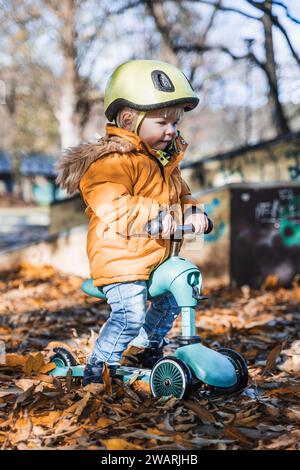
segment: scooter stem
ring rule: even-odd
[[[169,257],[176,256],[178,256],[180,251],[180,242],[171,239],[171,244],[170,253]]]
[[[195,309],[192,307],[182,307],[181,312],[182,333],[183,338],[184,337],[189,337],[194,336],[196,335],[195,322]]]

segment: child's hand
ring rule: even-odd
[[[208,220],[207,216],[203,213],[194,213],[196,214],[191,214],[184,219],[184,224],[187,225],[192,224],[194,227],[194,233],[197,234],[203,234],[208,228]]]
[[[174,219],[169,213],[165,212],[164,211],[161,215],[162,219],[162,233],[161,231],[162,236],[168,236],[172,234],[176,231],[177,227],[177,224]]]

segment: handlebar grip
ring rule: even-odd
[[[146,232],[150,235],[157,235],[162,232],[162,224],[161,220],[157,219],[152,219],[154,220],[150,220],[146,225]]]
[[[146,230],[148,234],[153,235],[157,235],[162,232],[162,224],[161,220],[157,219],[153,219],[146,224]],[[179,232],[183,234],[193,233],[193,225],[191,224],[189,225],[184,225],[178,226],[176,231],[174,235],[174,238],[176,238],[176,232],[178,237]],[[213,229],[213,222],[208,217],[208,227],[206,231],[203,233],[207,234],[210,233]]]
[[[205,230],[204,234],[209,234],[213,229],[213,223],[211,219],[207,217],[208,221],[208,227],[206,231]]]

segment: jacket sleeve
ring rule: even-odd
[[[195,204],[195,206],[198,202],[198,200],[193,197],[190,189],[188,185],[182,177],[181,175],[181,192],[180,196],[181,204]]]
[[[157,217],[159,212],[159,203],[151,198],[133,195],[134,183],[136,179],[135,172],[136,172],[129,155],[113,154],[99,159],[91,165],[81,179],[80,184],[80,190],[86,203],[102,222],[121,237],[136,236],[144,232],[145,226],[148,221]]]
[[[180,201],[183,215],[186,217],[191,211],[196,212],[204,212],[204,208],[202,204],[197,199],[192,196],[191,191],[188,185],[185,181],[181,175],[181,186]]]

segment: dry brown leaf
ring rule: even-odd
[[[262,289],[273,289],[279,285],[280,280],[278,275],[276,274],[272,274],[267,276],[263,284],[262,285]]]
[[[31,387],[36,386],[38,382],[37,380],[27,379],[20,379],[15,381],[15,385],[24,391],[25,391]]]
[[[192,446],[190,442],[189,442],[187,438],[189,436],[186,434],[185,433],[183,438],[183,435],[177,433],[172,435],[172,439],[178,444],[182,446],[186,449],[190,449]]]
[[[70,392],[72,388],[72,371],[70,367],[67,371],[66,375],[65,376],[66,385],[68,392]]]
[[[73,426],[71,417],[69,418],[61,416],[58,420],[54,429],[54,436],[62,435],[66,433],[73,432],[77,429],[78,429],[78,426]]]
[[[293,407],[288,409],[286,415],[287,413],[288,418],[297,422],[300,423],[300,408],[299,406],[297,407]]]
[[[20,355],[15,353],[7,353],[5,357],[6,362],[5,363],[7,366],[12,367],[20,367],[24,368],[24,364],[25,365],[28,358],[25,356]]]
[[[268,444],[265,447],[266,449],[271,450],[277,450],[284,449],[291,445],[296,444],[297,440],[292,434],[287,434],[289,435],[282,435],[273,440]]]
[[[14,433],[11,433],[10,438],[12,442],[16,444],[17,443],[27,441],[30,435],[32,428],[32,423],[30,419],[26,416],[20,416],[16,421],[14,427]]]
[[[249,416],[240,417],[235,419],[233,423],[236,426],[243,426],[248,427],[251,422],[251,428],[253,425],[253,421],[260,419],[262,414],[261,413],[257,413]]]
[[[184,404],[188,409],[192,410],[197,417],[203,422],[214,423],[216,423],[216,420],[213,414],[209,411],[203,406],[199,404],[196,400],[188,400],[184,402]]]
[[[39,352],[35,352],[30,354],[34,357],[33,371],[35,372],[39,372],[40,370],[45,364],[43,355]]]
[[[34,394],[35,385],[34,384],[31,386],[19,395],[16,400],[14,406],[14,408],[17,408],[17,406],[22,404],[24,402],[30,397]]]
[[[267,357],[265,369],[264,368],[263,374],[268,371],[270,371],[274,369],[276,364],[276,360],[280,354],[281,351],[283,347],[283,343],[279,343],[271,350]]]
[[[18,395],[20,393],[18,389],[15,387],[11,388],[5,389],[0,389],[0,398],[2,398],[11,395]]]
[[[174,428],[171,422],[173,419],[171,414],[169,413],[167,413],[162,422],[161,422],[157,425],[158,429],[162,430],[164,432],[173,432],[174,430]]]
[[[20,265],[20,272],[21,276],[29,277],[32,279],[45,279],[50,278],[55,275],[55,270],[53,266],[47,265],[42,266],[37,266],[33,265],[26,261],[22,261]]]
[[[112,394],[112,387],[110,374],[108,365],[105,363],[104,362],[102,376],[104,383],[106,392],[110,397]]]
[[[67,344],[63,342],[59,341],[52,341],[48,343],[45,349],[46,350],[54,351],[53,350],[54,348],[59,347],[66,349],[71,353],[73,354],[72,348]]]
[[[233,426],[228,426],[228,425],[224,427],[223,432],[225,437],[236,440],[240,442],[246,446],[251,446],[252,442],[250,441],[246,435],[237,428]]]
[[[96,395],[98,396],[104,393],[105,391],[105,386],[104,384],[96,383],[91,383],[87,385],[84,388],[85,391],[90,393],[92,395]]]
[[[24,370],[25,375],[31,375],[33,371],[34,365],[34,357],[31,355],[30,354],[27,358],[26,362],[25,362],[23,370]]]
[[[155,436],[163,436],[164,434],[165,433],[157,428],[150,427],[152,428],[147,428],[147,431],[145,431],[149,434],[151,434]]]
[[[42,426],[50,428],[53,428],[54,424],[55,424],[62,414],[62,412],[57,410],[53,411],[51,411],[44,415],[36,416],[38,415],[31,416],[31,420],[34,426]]]
[[[265,409],[268,414],[273,417],[278,417],[280,414],[280,409],[277,407],[269,404],[265,404]]]
[[[91,393],[87,392],[82,399],[78,401],[64,411],[63,414],[65,416],[70,415],[74,417],[74,415],[78,417],[79,416],[81,415],[87,405],[90,398],[90,394]]]
[[[168,398],[170,397],[162,397],[157,400],[156,405],[161,407],[166,410],[173,408],[176,405],[181,401],[178,398],[174,397]]]
[[[138,370],[130,379],[126,384],[129,386],[133,384],[138,378],[140,374],[140,370]]]
[[[281,387],[270,390],[271,391],[267,390],[265,393],[268,395],[293,394],[297,395],[300,391],[300,386],[288,386],[286,387]]]
[[[292,372],[300,372],[300,340],[296,340],[291,344],[289,349],[285,349],[281,351],[281,354],[287,357],[283,363],[278,366],[279,369],[283,371]]]
[[[139,445],[133,444],[124,439],[120,438],[113,438],[111,439],[101,440],[101,444],[105,446],[107,450],[145,450]]]
[[[117,423],[117,422],[104,416],[102,416],[97,420],[96,425],[99,430],[110,426]]]
[[[188,431],[194,428],[199,424],[197,423],[188,423],[184,424],[178,424],[174,425],[174,428],[176,432],[184,431]]]
[[[148,395],[149,397],[151,394],[150,384],[149,383],[142,380],[136,380],[131,386],[134,391],[141,397],[146,399]]]
[[[55,380],[59,380],[58,379],[41,371],[43,368],[39,371],[40,373],[35,376],[35,380],[43,382],[47,384],[53,384]],[[51,363],[44,366],[46,371],[47,370],[47,366],[51,364],[53,363]]]

